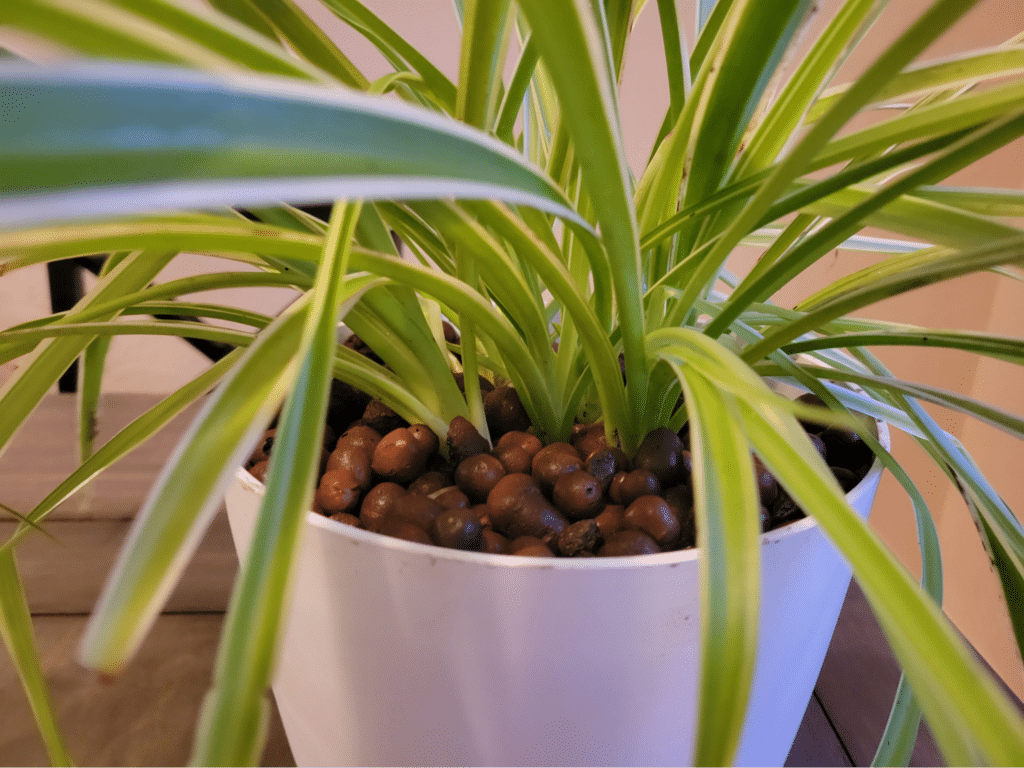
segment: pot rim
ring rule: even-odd
[[[701,550],[697,547],[654,554],[594,558],[551,558],[472,552],[413,542],[369,531],[331,519],[310,510],[307,514],[308,523],[325,531],[346,537],[356,546],[367,544],[381,547],[411,556],[481,565],[496,568],[522,568],[542,570],[582,570],[672,566],[699,559]],[[818,527],[817,520],[811,516],[806,517],[760,535],[761,547],[771,546],[784,539]],[[855,508],[864,496],[874,493],[883,470],[880,461],[876,458],[867,474],[846,496],[848,503]],[[265,486],[243,467],[236,472],[236,478],[249,491],[259,496],[264,496]],[[890,444],[888,424],[876,420],[879,442],[888,450]]]

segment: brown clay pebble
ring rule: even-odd
[[[324,427],[324,432],[322,438],[323,447],[328,454],[336,447],[338,436],[332,426],[327,422]]]
[[[494,554],[505,554],[509,543],[507,538],[492,529],[485,528],[482,532],[480,551],[485,553]]]
[[[269,462],[270,461],[264,459],[252,466],[249,470],[250,474],[256,479],[261,482],[264,481]]]
[[[381,522],[391,515],[399,503],[403,500],[407,493],[405,489],[393,482],[384,482],[376,485],[367,493],[362,502],[360,509],[360,519],[363,526],[369,530],[377,530]]]
[[[672,487],[664,491],[661,495],[669,504],[679,510],[687,510],[693,508],[693,490],[688,484],[681,484]]]
[[[649,495],[658,495],[661,491],[661,485],[656,476],[648,470],[637,469],[627,473],[623,472],[617,473],[613,479],[609,489],[609,496],[613,502],[626,506],[642,496]]]
[[[409,483],[424,472],[429,457],[407,428],[402,427],[393,430],[383,437],[373,452],[371,466],[374,472],[385,480],[398,483]]]
[[[434,520],[443,511],[441,505],[428,497],[417,494],[407,494],[401,502],[395,506],[388,519],[392,518],[405,520],[419,527],[425,531],[429,531]]]
[[[491,449],[487,441],[478,431],[469,420],[461,416],[456,416],[450,423],[446,442],[448,449],[448,454],[451,462],[457,466],[462,461],[470,456],[482,453],[486,453]]]
[[[491,520],[489,507],[485,504],[477,504],[470,507],[477,515],[483,527],[488,528],[493,528]]]
[[[600,549],[597,554],[602,557],[653,554],[661,551],[653,539],[644,532],[637,530],[624,530],[612,535]]]
[[[414,524],[406,520],[394,518],[388,518],[382,522],[378,532],[384,535],[422,544],[432,544],[431,538],[425,530]]]
[[[624,452],[616,447],[605,447],[589,455],[585,465],[585,470],[599,481],[603,493],[607,494],[612,480],[617,472],[628,470],[628,460]]]
[[[568,524],[566,520],[551,504],[547,499],[537,493],[525,496],[517,508],[507,519],[503,531],[509,538],[514,539],[523,536],[535,536],[546,543],[552,542]]]
[[[342,470],[348,471],[357,482],[362,491],[368,490],[371,485],[370,455],[362,448],[343,447],[334,449],[327,459],[325,471]]]
[[[508,520],[522,504],[526,498],[533,495],[540,496],[541,492],[531,475],[517,473],[506,475],[499,480],[488,495],[486,503],[493,525],[499,528],[504,528]]]
[[[428,427],[422,424],[413,424],[408,429],[413,438],[427,454],[430,458],[439,450],[439,440],[436,434]]]
[[[669,489],[663,493],[663,497],[673,510],[680,522],[680,537],[677,548],[682,549],[694,546],[696,541],[696,524],[695,511],[693,505],[693,491],[689,485],[682,484]]]
[[[539,438],[524,431],[511,431],[501,436],[495,445],[496,448],[501,447],[514,447],[519,449],[528,454],[531,460],[539,452],[543,446]]]
[[[805,514],[792,498],[784,491],[780,490],[779,494],[771,510],[773,519],[776,526],[797,520],[803,518]]]
[[[335,470],[324,474],[320,480],[315,496],[315,501],[324,512],[329,515],[338,512],[352,512],[358,508],[361,494],[358,485],[358,481],[348,472],[344,470]]]
[[[531,536],[522,536],[510,542],[508,548],[508,553],[513,555],[539,557],[555,557],[554,552],[543,541]]]
[[[595,522],[598,526],[602,539],[606,541],[614,534],[623,529],[623,522],[622,517],[625,510],[621,505],[608,504],[595,518]]]
[[[447,486],[428,495],[428,497],[438,503],[442,508],[447,509],[466,508],[470,507],[470,502],[467,496],[455,486]]]
[[[573,523],[564,529],[557,538],[557,545],[559,554],[569,557],[576,556],[583,552],[593,553],[602,539],[597,522],[593,519],[584,519]]]
[[[773,505],[778,494],[779,488],[778,482],[775,478],[759,459],[754,458],[754,473],[761,504],[769,508]]]
[[[506,383],[487,393],[483,399],[486,421],[492,437],[501,436],[509,432],[516,431],[523,432],[530,427],[531,421],[516,390]]]
[[[535,480],[545,494],[551,494],[555,481],[561,476],[582,469],[582,462],[575,448],[566,443],[552,443],[541,449],[534,457],[532,463],[532,474]]]
[[[580,456],[585,459],[598,450],[604,449],[609,447],[605,434],[604,423],[600,421],[584,425],[574,425],[572,430],[571,443],[577,450]]]
[[[339,512],[329,515],[330,519],[340,522],[344,524],[351,525],[355,527],[359,527],[360,521],[358,517],[350,513],[344,512]]]
[[[856,473],[844,467],[836,466],[830,466],[829,468],[841,486],[844,492],[849,492],[857,485],[860,479]]]
[[[627,529],[635,529],[647,533],[663,551],[678,545],[681,529],[680,520],[670,505],[659,496],[648,495],[639,497],[627,507],[623,516],[623,521]]]
[[[481,503],[486,501],[489,493],[506,473],[502,463],[492,455],[485,453],[481,453],[469,457],[460,462],[455,471],[454,476],[455,483],[461,491],[467,495],[473,503]]]
[[[369,345],[356,334],[352,334],[344,341],[345,346],[373,360],[378,363],[383,364],[383,360],[373,352]]]
[[[437,471],[428,471],[418,477],[410,483],[408,488],[409,492],[428,496],[446,487],[453,485],[450,475]]]
[[[821,432],[820,436],[825,445],[828,464],[832,466],[841,466],[854,471],[872,460],[873,454],[870,448],[857,433],[851,430],[841,428],[829,427]]]
[[[494,385],[487,379],[480,374],[478,377],[478,383],[482,394],[485,395],[494,389]],[[463,372],[452,373],[456,383],[460,391],[465,395],[465,376]]]
[[[684,468],[687,482],[692,482],[692,453],[687,449],[682,452],[682,461]],[[682,441],[686,444],[686,438]],[[686,437],[688,440],[688,431]]]
[[[575,520],[594,517],[604,506],[602,490],[599,482],[591,475],[581,470],[578,470],[558,477],[553,488],[553,500],[558,509],[570,519]]]
[[[370,398],[366,393],[360,391],[348,384],[337,379],[333,379],[331,383],[326,420],[339,434],[345,431],[348,426],[361,417]]]
[[[689,480],[689,474],[683,460],[683,445],[677,434],[667,427],[660,427],[653,430],[646,435],[632,460],[634,469],[646,470],[652,473],[665,488]]]
[[[491,454],[501,462],[507,473],[531,473],[533,458],[542,446],[541,441],[535,436],[518,430],[506,433],[499,438]]]
[[[335,450],[342,447],[353,448],[358,448],[366,451],[371,457],[374,450],[381,439],[381,435],[374,429],[368,426],[362,425],[354,425],[345,431],[339,438],[335,446]]]
[[[464,508],[444,509],[434,520],[431,530],[433,540],[435,544],[444,547],[469,551],[479,551],[482,541],[482,528],[479,517],[472,509]]]
[[[532,457],[521,449],[514,447],[495,447],[491,453],[501,464],[506,473],[530,473],[532,466]]]
[[[807,436],[819,454],[823,459],[826,458],[826,450],[825,443],[818,434],[813,434],[809,433]]]
[[[361,423],[372,428],[382,435],[386,435],[395,429],[409,427],[408,422],[388,406],[381,401],[373,399],[368,403],[361,419]]]
[[[805,393],[795,399],[797,402],[821,408],[827,407],[823,400],[819,396],[812,393]],[[805,431],[811,434],[819,434],[826,426],[816,422],[799,419],[799,422]]]
[[[249,460],[252,465],[268,459],[271,453],[276,433],[276,428],[266,430],[254,451],[251,455]]]

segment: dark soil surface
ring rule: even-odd
[[[686,427],[678,434],[663,426],[648,434],[632,459],[606,441],[603,424],[575,425],[570,442],[544,445],[530,431],[529,420],[513,388],[488,386],[484,405],[493,446],[464,418],[453,419],[444,445],[425,425],[410,425],[385,405],[343,383],[334,381],[314,510],[341,522],[402,539],[463,550],[541,557],[578,557],[638,555],[694,547],[696,539],[688,432]],[[855,433],[805,422],[804,427],[847,492],[866,475],[874,456]],[[769,531],[805,516],[756,457],[752,457],[761,503],[762,530]],[[246,465],[251,473],[262,481],[273,445],[274,429],[269,429]],[[362,351],[358,338],[348,344]],[[813,395],[800,398],[814,403]]]

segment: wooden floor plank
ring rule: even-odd
[[[28,511],[78,467],[76,397],[69,394],[53,394],[45,397],[0,459],[0,501],[21,513]],[[197,408],[193,406],[136,450],[103,472],[95,481],[57,508],[49,520],[129,519],[133,517]],[[154,395],[110,394],[101,398],[96,445],[100,445],[160,399]]]
[[[52,614],[57,613],[79,614],[92,611],[129,528],[130,521],[105,519],[84,521],[61,520],[47,521],[45,528],[54,540],[34,532],[19,543],[16,556],[32,613]],[[238,563],[225,513],[221,512],[215,518],[170,597],[164,610],[175,612],[221,612],[226,609],[231,588],[238,569]],[[6,540],[15,530],[15,523],[0,522],[0,540]]]
[[[74,652],[85,623],[85,617],[63,616],[42,616],[35,619],[38,642],[58,719],[75,762],[81,766],[187,765],[196,717],[203,696],[209,685],[215,649],[223,618],[220,614],[166,614],[160,617],[136,658],[123,675],[111,683],[103,683],[74,663]],[[0,720],[0,766],[48,764],[18,680],[6,655],[0,655],[0,701],[4,701],[4,715]],[[269,766],[295,766],[275,707],[272,714],[269,741],[261,764]]]
[[[815,692],[843,744],[857,766],[870,766],[886,724],[900,675],[900,669],[859,587],[852,581],[818,680]],[[910,766],[940,766],[944,763],[927,726],[922,723]]]
[[[785,765],[789,767],[806,766],[852,766],[851,761],[816,697],[812,696],[796,736]]]

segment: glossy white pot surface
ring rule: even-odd
[[[680,765],[691,760],[699,660],[698,550],[634,557],[587,559],[548,559],[458,552],[377,535],[310,513],[305,528],[289,620],[274,685],[275,696],[297,765]],[[763,588],[757,669],[738,764],[779,766],[785,761],[822,664],[849,583],[850,571],[811,518],[762,535]],[[226,499],[232,534],[242,556],[248,549],[264,487],[241,469]],[[879,464],[847,497],[858,514],[866,520],[880,480]]]

